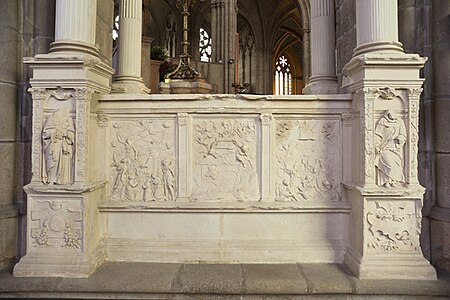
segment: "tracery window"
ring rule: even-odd
[[[116,16],[114,20],[113,30],[112,35],[114,42],[116,41],[119,35],[119,15],[116,15]]]
[[[211,60],[212,49],[211,42],[212,42],[211,38],[208,33],[204,28],[200,28],[199,50],[200,52],[200,60],[206,62],[210,62]]]
[[[275,68],[275,95],[292,95],[292,76],[290,64],[287,57],[285,55],[281,55],[278,59]]]

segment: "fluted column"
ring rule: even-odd
[[[119,29],[118,52],[118,70],[115,79],[114,87],[120,89],[125,92],[148,92],[148,89],[144,86],[141,74],[142,20],[142,0],[120,0],[119,13]]]
[[[402,44],[398,40],[398,5],[397,0],[357,0],[356,5],[357,44],[354,53],[355,56],[369,52],[403,52]]]
[[[96,20],[96,14],[97,0],[56,0],[55,25],[55,41],[51,46],[51,52],[78,52],[87,53],[96,56],[98,55],[98,50],[95,46]]]
[[[311,76],[308,83],[303,92],[307,94],[328,94],[337,92],[337,82],[335,56],[335,23],[334,0],[311,0]]]

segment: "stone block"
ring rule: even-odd
[[[450,222],[441,221],[435,220],[431,220],[431,243],[432,263],[437,267],[446,271],[450,272]]]
[[[0,78],[0,95],[3,95],[0,99],[0,107],[1,105],[0,114],[0,140],[15,140],[16,136],[17,121],[16,116],[17,104],[17,87],[12,84],[8,84],[2,83]],[[1,57],[4,55],[0,55],[0,66],[4,66],[1,62]],[[2,71],[0,74],[4,72]]]
[[[445,100],[444,99],[440,100],[434,100],[434,124],[435,128],[440,130],[435,130],[434,135],[435,133],[435,141],[434,139],[435,147],[435,151],[439,153],[449,153],[450,145],[450,118],[448,117],[448,113],[450,110],[450,99]]]
[[[73,292],[82,291],[91,291],[93,292],[101,290],[107,292],[131,292],[135,293],[152,291],[150,292],[168,293],[172,291],[172,285],[176,280],[180,264],[168,264],[130,263],[116,262],[114,263],[106,263],[96,272],[88,278],[78,279],[69,278],[63,279],[59,287],[64,290]]]
[[[15,194],[15,162],[16,152],[15,154],[16,144],[14,143],[0,143],[0,160],[1,164],[0,171],[0,205],[9,205],[14,204]]]
[[[306,293],[308,289],[307,283],[298,265],[292,264],[287,265],[279,264],[274,265],[272,264],[251,264],[247,265],[243,265],[244,287],[245,292],[249,294],[264,294],[268,293],[279,294],[297,294]]]
[[[17,227],[17,217],[11,217],[13,218],[0,219],[0,270],[13,262],[16,256],[16,249],[18,232]],[[2,208],[0,205],[0,211]]]
[[[341,270],[342,266],[331,264],[302,264],[301,267],[303,273],[309,285],[309,291],[312,293],[323,293],[327,294],[338,293],[352,293],[352,287],[351,283],[345,273]]]
[[[0,11],[0,35],[2,39],[2,43],[0,45],[0,64],[2,71],[0,74],[0,81],[16,82],[17,78],[17,70],[18,64],[17,60],[19,31],[18,28],[18,1],[2,1],[2,8]]]
[[[218,294],[222,293],[233,294],[237,294],[242,292],[242,282],[243,278],[241,266],[239,265],[226,265],[204,264],[192,264],[188,265],[184,265],[180,270],[179,288],[182,292],[191,293],[205,293]]]
[[[435,156],[435,170],[436,190],[437,206],[444,207],[450,209],[450,154],[437,153]]]
[[[34,45],[33,52],[27,55],[32,55],[48,53],[50,47],[50,43],[54,41],[54,26],[55,22],[54,18],[55,10],[55,0],[33,0],[33,9],[34,17],[32,20],[30,15],[24,16],[26,19],[30,18],[29,22],[33,25],[33,33]]]
[[[99,50],[99,55],[102,61],[103,61],[111,66],[112,52],[112,47],[113,49],[112,42],[113,42],[112,35],[112,28],[106,23],[98,17],[97,19],[96,40],[96,46]]]
[[[112,24],[114,9],[114,1],[112,0],[97,0],[97,17],[101,19],[105,24]]]

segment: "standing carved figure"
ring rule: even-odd
[[[43,148],[44,152],[42,181],[47,184],[51,183],[56,184],[73,184],[74,164],[73,158],[74,156],[75,129],[74,122],[69,113],[69,108],[62,108],[49,117],[45,123],[42,135]]]
[[[403,170],[403,149],[406,138],[406,131],[405,126],[402,120],[393,116],[393,114],[387,109],[378,123],[375,130],[376,148],[376,152],[375,165],[377,169],[377,179],[378,185],[386,187],[392,187],[405,182]]]
[[[162,168],[163,177],[164,183],[164,193],[166,201],[174,201],[175,199],[175,177],[173,169],[173,161],[169,159],[165,160],[163,160],[161,164]]]

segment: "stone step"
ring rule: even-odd
[[[208,264],[204,263],[192,264],[170,264],[130,262],[107,262],[88,278],[60,278],[56,277],[36,278],[20,278],[12,276],[12,268],[0,270],[0,298],[46,298],[69,299],[264,299],[431,299],[450,299],[450,277],[437,280],[360,280],[351,275],[342,265],[330,264]]]

